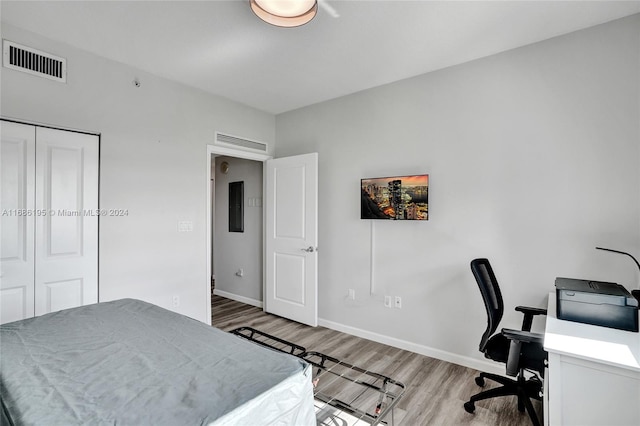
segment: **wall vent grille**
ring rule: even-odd
[[[268,147],[266,143],[254,141],[221,133],[216,132],[216,136],[215,141],[216,145],[229,146],[242,149],[247,150],[263,153],[268,153]]]
[[[66,59],[6,40],[3,40],[3,63],[4,67],[46,78],[56,81],[66,83]]]

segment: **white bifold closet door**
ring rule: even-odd
[[[35,211],[35,127],[7,122],[0,122],[0,137],[1,141],[0,156],[0,206],[1,210],[0,223],[0,324],[34,316],[35,267],[34,256],[34,235],[35,222],[34,217],[29,217],[28,212]]]
[[[98,136],[38,127],[36,131],[36,176],[35,199],[36,209],[47,210],[49,214],[36,216],[35,237],[35,315],[98,302],[97,274],[98,254]]]
[[[7,122],[2,122],[2,227],[0,231],[2,235],[0,299],[0,322],[7,322],[91,303],[98,302],[98,136]]]

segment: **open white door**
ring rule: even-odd
[[[265,251],[266,288],[264,301],[267,312],[294,320],[312,326],[317,326],[317,203],[318,157],[317,153],[267,160],[266,167],[265,215],[266,220]]]

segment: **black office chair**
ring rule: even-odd
[[[543,335],[538,333],[531,333],[531,328],[534,316],[548,313],[545,309],[517,306],[515,310],[524,313],[522,330],[502,329],[500,333],[495,334],[503,315],[504,307],[499,286],[491,266],[487,259],[476,259],[471,262],[471,268],[483,298],[488,317],[488,323],[479,346],[479,350],[484,353],[486,358],[506,364],[506,374],[517,379],[483,372],[474,380],[478,386],[484,386],[486,378],[490,379],[503,385],[503,386],[484,391],[472,396],[470,400],[464,404],[465,410],[470,413],[475,412],[475,401],[501,396],[514,395],[518,396],[518,408],[520,412],[527,411],[534,425],[539,426],[540,423],[530,398],[541,400],[542,382],[547,355],[543,348]],[[528,380],[525,376],[525,370],[533,374]]]

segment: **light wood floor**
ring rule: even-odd
[[[314,328],[272,315],[264,313],[261,309],[217,296],[212,297],[212,322],[214,326],[227,331],[243,326],[248,326],[300,345],[312,351],[318,351],[358,366],[376,366],[370,369],[406,384],[405,394],[398,404],[395,416],[396,424],[407,426],[438,425],[463,425],[510,426],[531,424],[527,414],[518,412],[515,397],[494,398],[476,403],[476,410],[474,414],[467,413],[462,406],[471,396],[481,390],[473,381],[478,371],[357,337],[322,327]],[[540,410],[540,404],[534,400],[535,409]],[[489,380],[486,389],[494,385]]]

